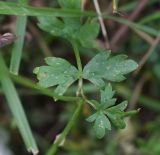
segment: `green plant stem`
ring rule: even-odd
[[[160,101],[156,99],[141,94],[138,98],[138,100],[137,100],[139,104],[140,105],[141,105],[148,108],[153,110],[156,111],[160,111]],[[122,84],[115,84],[113,85],[116,90],[117,94],[118,94],[128,100],[129,99],[130,99],[133,92],[129,89],[130,88],[126,86],[128,85]],[[83,89],[85,93],[93,93],[97,91],[98,91],[98,89],[92,85],[90,84],[88,84],[83,86]],[[75,92],[77,87],[73,86],[69,89],[68,93],[72,93],[71,94]],[[93,103],[89,104],[94,108],[94,105],[91,104]]]
[[[118,2],[117,1],[119,0],[112,0],[113,6],[112,4],[113,9],[113,13],[117,13],[118,11],[117,12],[118,8]]]
[[[82,106],[84,102],[84,101],[85,100],[81,99],[78,101],[78,105],[73,114],[70,120],[67,125],[63,131],[56,139],[54,143],[49,149],[46,154],[47,155],[54,155],[56,152],[58,148],[62,143],[65,139],[65,138],[75,123],[77,118],[78,118],[79,115],[82,108]],[[83,94],[83,90],[82,88],[83,84],[82,73],[83,71],[81,61],[79,50],[77,45],[76,41],[72,40],[71,42],[74,52],[76,59],[78,69],[79,73],[79,80],[78,85],[77,96],[81,95],[82,97],[82,99],[84,95]]]
[[[82,78],[83,70],[81,61],[80,54],[77,43],[75,43],[77,42],[73,40],[71,41],[74,52],[76,59],[77,64],[80,76],[79,77],[78,87],[77,91],[76,95],[77,93],[77,96],[81,95],[85,102],[89,104],[93,107],[95,108],[94,104],[89,100],[87,98],[84,93],[83,88],[83,76]]]
[[[78,69],[80,72],[81,74],[83,69],[82,68],[81,60],[79,52],[78,46],[76,42],[76,41],[73,40],[71,41],[74,52],[76,59]]]
[[[80,54],[77,43],[75,42],[77,41],[72,40],[71,42],[74,52],[76,59],[77,65],[79,72],[79,76],[80,74],[79,79],[78,86],[77,95],[78,97],[81,93],[82,96],[83,92],[83,88],[82,90],[83,85],[83,81],[82,74],[83,70],[81,61]]]
[[[22,76],[18,75],[19,76],[11,74],[10,73],[10,77],[17,83],[27,87],[35,90],[40,92],[40,93],[44,94],[48,96],[57,98],[59,100],[71,102],[74,102],[80,99],[80,97],[65,96],[61,96],[55,93],[51,90],[48,87],[47,89],[39,86],[31,80]],[[85,101],[85,102],[89,104],[95,109],[95,107],[93,103],[89,100],[87,98],[84,94],[84,92],[81,92],[82,97]],[[32,90],[29,90],[30,94],[29,92],[30,96],[33,92],[33,95],[38,94]],[[95,88],[93,87],[90,88],[92,89],[90,90],[95,91]],[[76,89],[74,89],[73,88],[72,93],[76,91]]]
[[[56,152],[58,148],[65,139],[67,135],[76,122],[77,119],[79,115],[83,105],[84,101],[82,99],[78,101],[78,105],[75,110],[70,120],[67,125],[63,131],[56,140],[53,144],[48,150],[46,154],[47,155],[54,155]]]
[[[11,74],[10,73],[11,78],[18,83],[24,86],[40,91],[41,93],[51,97],[54,97],[58,99],[58,100],[67,101],[71,102],[76,101],[80,98],[79,97],[63,96],[61,96],[53,92],[52,90],[41,87],[37,85],[37,84],[30,80],[26,78],[19,75],[20,76],[18,76]]]

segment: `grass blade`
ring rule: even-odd
[[[140,22],[140,24],[143,24],[148,23],[154,20],[160,19],[160,12],[158,11],[156,12],[155,12],[143,18]]]
[[[66,17],[70,17],[91,16],[95,16],[97,15],[93,12],[85,11],[80,11],[68,9],[58,9],[54,8],[40,7],[34,7],[26,5],[13,3],[14,2],[0,2],[0,14],[7,15],[14,15],[31,16],[53,16]]]
[[[1,53],[0,56],[0,73],[1,71],[0,79],[3,91],[7,100],[9,107],[15,119],[17,126],[19,129],[23,139],[28,151],[33,153],[35,155],[39,152],[38,151],[37,145],[34,138],[29,125],[26,117],[20,100],[14,85],[10,78],[9,77],[6,71],[6,67],[2,55],[1,57]]]
[[[10,65],[10,72],[14,74],[18,74],[20,64],[22,53],[23,46],[24,42],[25,34],[27,19],[27,16],[19,16],[17,17],[16,28],[16,33],[15,33],[17,37],[17,39],[14,43],[13,50],[12,48],[12,53]],[[19,0],[19,4],[27,4],[27,0]]]
[[[20,64],[22,53],[23,46],[24,42],[25,34],[27,19],[27,17],[25,16],[21,16],[17,17],[16,29],[16,33],[15,33],[18,38],[17,39],[14,43],[13,50],[12,48],[12,53],[10,65],[10,72],[12,72],[14,74],[18,74]]]
[[[159,35],[159,31],[155,29],[148,26],[137,23],[135,23],[126,19],[120,17],[116,17],[112,16],[104,15],[104,17],[115,21],[128,26],[128,27],[141,30],[145,32],[154,36],[158,36]]]

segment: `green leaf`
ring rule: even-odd
[[[103,138],[105,134],[105,131],[106,129],[111,130],[111,125],[109,119],[100,111],[101,112],[96,112],[96,113],[90,116],[86,119],[88,122],[94,122],[94,126],[93,127],[96,134],[97,138]]]
[[[57,93],[60,95],[64,94],[64,93],[67,89],[74,81],[78,79],[79,74],[78,70],[67,61],[63,59],[54,57],[47,57],[45,60],[45,61],[48,66],[46,66],[36,67],[33,72],[36,74],[39,81],[39,85],[46,88],[48,87],[52,87],[53,86],[58,85],[58,86],[55,91]]]
[[[69,38],[66,37],[67,39],[72,38],[73,33],[74,34],[76,30],[78,30],[81,25],[79,16],[77,19],[76,17],[72,18],[65,18],[64,16],[63,20],[64,24],[64,29],[63,31],[68,34],[68,36]],[[81,8],[81,0],[60,0],[58,1],[61,7],[67,9],[72,9],[79,10],[80,12]]]
[[[125,101],[117,105],[112,107],[105,110],[105,112],[113,124],[117,127],[122,129],[125,128],[125,123],[123,119],[123,117],[125,113],[123,110],[125,110],[127,106],[127,101]]]
[[[117,127],[121,129],[124,129],[126,125],[123,119],[121,119],[121,118],[118,114],[117,116],[115,111],[111,111],[113,112],[108,112],[107,116],[108,116],[112,123]]]
[[[104,90],[100,90],[101,96],[101,102],[104,103],[108,100],[112,98],[115,92],[115,91],[112,90],[112,87],[110,83],[105,87],[105,89]]]
[[[100,82],[100,84],[102,83],[103,79],[116,82],[119,82],[125,79],[124,75],[131,72],[131,71],[135,70],[138,66],[136,62],[132,60],[129,59],[128,60],[126,55],[119,55],[111,57],[110,55],[110,51],[104,51],[106,52],[101,52],[99,53],[93,58],[91,60],[84,68],[83,73],[83,78],[86,79],[87,79],[99,87],[103,88],[102,87],[102,85],[101,85],[100,86],[98,81],[101,80]]]
[[[105,131],[106,129],[111,130],[111,126],[110,122],[106,116],[101,112],[97,115],[94,125],[94,128],[97,138],[99,138],[99,139],[104,137],[105,133]]]
[[[97,113],[95,113],[87,118],[86,121],[90,122],[94,122],[96,119],[98,115],[98,111]]]
[[[75,37],[79,42],[82,46],[88,48],[97,47],[95,40],[99,32],[99,30],[100,28],[98,23],[94,22],[90,23],[86,23],[80,27],[79,32],[78,30],[76,34],[75,32]]]
[[[105,82],[103,81],[104,80],[99,77],[94,78],[96,77],[91,77],[89,79],[90,83],[91,82],[97,86],[102,89],[105,85]],[[94,76],[94,72],[93,75]],[[84,78],[85,80],[85,77]],[[86,79],[87,79],[87,78],[86,77]]]
[[[43,30],[50,33],[52,35],[62,37],[66,39],[70,40],[75,32],[76,31],[78,30],[81,24],[80,22],[80,18],[78,17],[63,17],[62,20],[59,19],[55,17],[45,17],[41,16],[43,17],[38,17],[38,22],[39,20],[38,26]],[[61,7],[67,9],[73,9],[80,10],[81,6],[81,0],[60,0],[58,1]]]
[[[116,106],[115,107],[121,110],[122,111],[123,111],[127,108],[128,102],[127,101],[123,101],[123,102],[119,104]]]
[[[96,135],[98,138],[102,138],[105,134],[105,129],[110,130],[111,130],[111,125],[110,120],[113,124],[113,125],[121,129],[125,128],[125,123],[123,119],[126,116],[128,116],[136,113],[138,111],[134,111],[124,112],[128,104],[128,102],[127,101],[123,101],[123,102],[117,105],[115,105],[116,100],[117,99],[113,98],[114,92],[110,83],[105,87],[105,89],[100,91],[101,95],[101,102],[99,103],[98,101],[92,100],[89,102],[96,111],[95,113],[90,116],[86,119],[89,122],[94,122],[94,128]]]
[[[79,28],[81,24],[80,22],[80,18],[78,17],[63,17],[61,20],[55,17],[45,17],[41,16],[43,17],[38,17],[38,22],[39,20],[38,26],[43,30],[50,33],[52,35],[65,38],[66,39],[70,40],[75,33]],[[73,9],[80,10],[81,6],[81,0],[60,0],[58,1],[61,7],[67,9]]]
[[[100,106],[102,110],[104,110],[111,106],[113,106],[115,104],[116,100],[117,99],[113,98],[113,96],[115,92],[115,91],[112,90],[112,87],[110,83],[105,87],[105,89],[104,90],[100,90],[101,98],[101,106]]]
[[[80,46],[88,48],[98,47],[98,45],[96,45],[95,40],[99,32],[99,24],[95,22],[89,23],[87,22],[82,25],[79,17],[64,17],[60,19],[56,17],[38,17],[38,22],[39,20],[38,26],[43,30],[51,34],[52,35],[64,38],[70,41],[70,40],[74,40],[78,42],[80,45]],[[64,9],[70,9],[81,10],[81,0],[59,0],[59,2],[60,6]]]
[[[43,30],[55,36],[63,36],[64,32],[63,31],[64,26],[63,22],[58,19],[55,17],[47,17],[41,16],[39,17],[38,18],[38,22],[39,20],[38,26]]]
[[[104,110],[107,109],[107,108],[112,106],[115,105],[116,99],[114,98],[112,99],[110,99],[105,102],[101,103],[100,105],[100,109]]]
[[[98,110],[100,107],[100,103],[95,100],[90,100],[90,101],[92,105],[91,106],[96,110]]]
[[[45,17],[42,16],[38,17],[38,22],[39,20],[38,26],[43,30],[51,34],[51,35],[64,38],[70,41],[71,39],[75,40],[83,47],[89,48],[96,47],[97,47],[95,40],[99,32],[99,24],[94,22],[90,23],[86,23],[83,25],[81,25],[80,20],[80,18],[64,18],[61,20],[55,17]]]

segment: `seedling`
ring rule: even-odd
[[[137,63],[131,59],[127,59],[127,56],[122,54],[114,56],[112,56],[111,51],[105,50],[100,49],[96,44],[95,40],[99,32],[99,24],[94,20],[87,21],[83,24],[81,23],[79,18],[62,18],[62,20],[55,17],[38,17],[38,26],[43,30],[49,33],[54,36],[61,37],[67,39],[71,44],[73,48],[75,55],[77,63],[77,68],[64,59],[55,57],[48,57],[44,59],[47,65],[38,67],[35,68],[34,73],[36,74],[39,81],[39,85],[46,88],[56,86],[55,92],[62,96],[65,93],[71,84],[73,84],[77,79],[79,82],[77,89],[77,96],[80,96],[84,103],[87,103],[91,105],[95,111],[93,115],[89,116],[87,119],[88,122],[94,122],[94,129],[97,137],[100,138],[104,137],[106,129],[111,131],[111,123],[113,123],[116,127],[121,128],[125,128],[125,123],[123,119],[125,115],[124,111],[127,106],[127,100],[115,106],[116,99],[113,97],[114,93],[110,82],[119,82],[125,80],[124,74],[125,75],[131,72],[137,68]],[[100,101],[97,101],[87,98],[83,91],[83,79],[86,79],[99,88],[101,98]],[[89,48],[99,50],[98,54],[94,57],[82,68],[81,60],[80,56],[79,47]],[[63,8],[75,9],[80,10],[81,4],[81,0],[59,0],[59,5]]]

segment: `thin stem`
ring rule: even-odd
[[[117,13],[118,11],[118,1],[116,0],[112,0],[112,3],[113,13]]]
[[[61,143],[65,140],[65,138],[69,132],[76,122],[77,119],[79,115],[82,108],[84,102],[83,100],[79,100],[78,105],[73,114],[70,120],[67,125],[63,131],[56,140],[54,144],[50,147],[46,154],[47,155],[54,155],[56,152]]]
[[[31,80],[27,78],[20,76],[21,75],[17,76],[12,74],[10,74],[11,78],[18,83],[22,85],[36,90],[42,93],[43,94],[47,95],[48,96],[57,98],[59,100],[73,102],[71,101],[76,101],[80,98],[76,97],[66,96],[61,96],[53,92],[52,90],[44,88],[39,86]]]
[[[83,86],[83,82],[82,73],[83,72],[81,60],[79,51],[78,46],[76,42],[77,41],[72,40],[71,42],[74,52],[76,59],[78,69],[79,73],[80,77],[79,75],[78,89],[76,95],[77,93],[77,97],[78,96],[83,93],[82,86]]]
[[[82,67],[81,60],[78,47],[76,41],[72,40],[71,42],[74,52],[76,59],[78,69],[80,72],[81,74],[82,72]]]
[[[75,55],[76,59],[79,72],[80,75],[78,85],[77,94],[76,92],[77,96],[80,96],[81,94],[81,96],[85,102],[89,104],[95,109],[96,109],[96,108],[93,103],[89,100],[87,98],[84,93],[83,88],[83,82],[82,71],[83,73],[82,65],[80,57],[79,50],[77,44],[73,39],[71,42]]]
[[[106,43],[106,48],[109,49],[110,49],[110,46],[108,36],[107,29],[106,31],[105,25],[103,20],[102,15],[98,1],[99,0],[94,0],[94,2],[93,0],[96,11],[98,15],[99,22],[101,27],[102,33]]]
[[[160,33],[159,31],[158,35],[148,50],[144,55],[141,60],[140,59],[139,65],[137,69],[134,73],[134,76],[136,76],[145,64],[148,59],[150,56],[155,50],[157,46],[158,44],[159,46],[160,38]]]
[[[84,93],[83,89],[82,88],[81,93],[82,97],[84,101],[90,105],[95,109],[96,109],[96,107],[92,101],[90,100],[88,100],[88,99]]]

